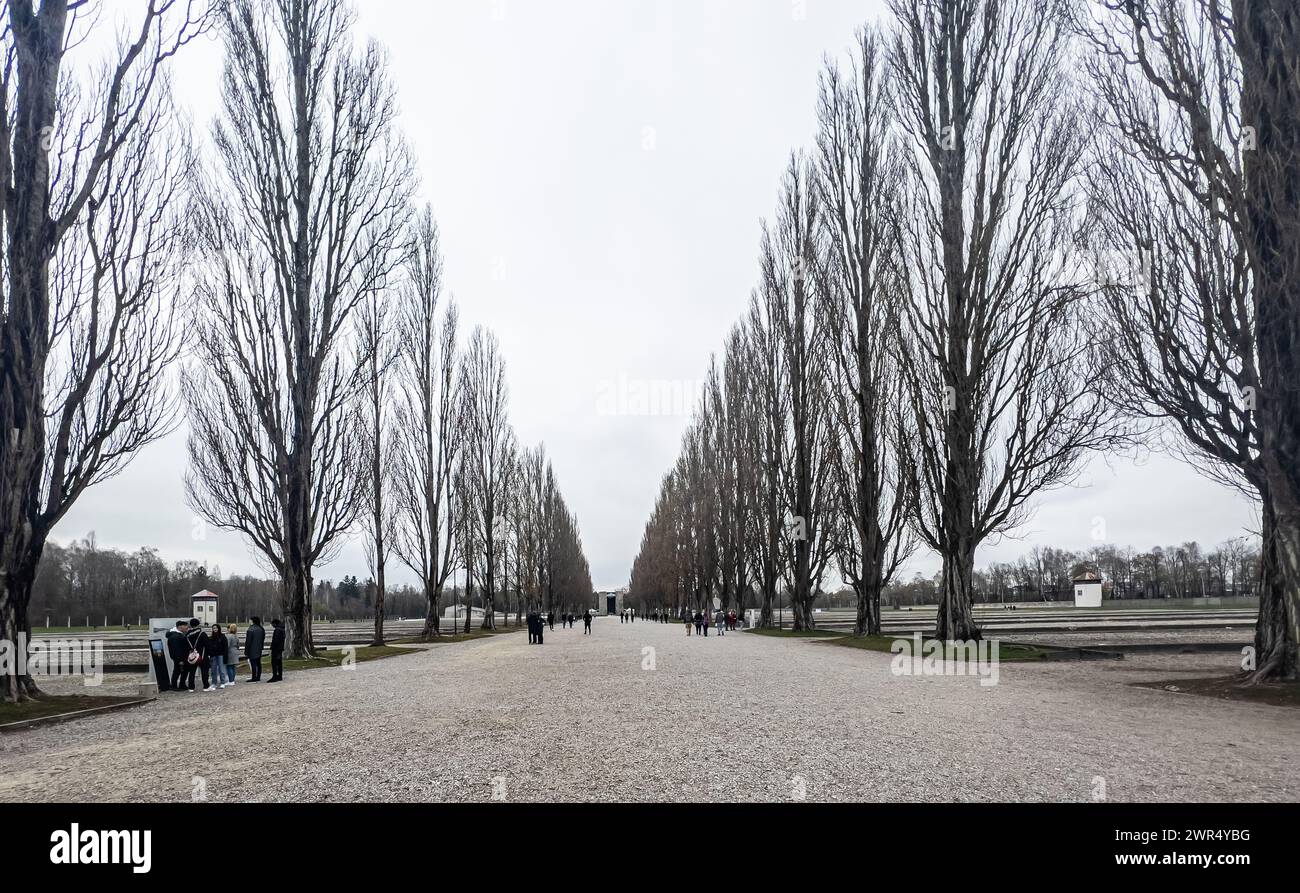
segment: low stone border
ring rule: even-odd
[[[156,698],[141,698],[135,700],[63,713],[22,720],[0,725],[0,733],[16,732],[45,724],[54,724],[73,720],[92,715],[136,707],[153,702]]]

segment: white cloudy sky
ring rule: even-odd
[[[786,154],[812,138],[817,72],[824,54],[847,51],[855,27],[882,12],[881,0],[359,0],[359,31],[387,45],[403,109],[402,126],[420,159],[421,191],[441,222],[448,279],[468,325],[483,323],[499,333],[509,365],[513,420],[523,442],[545,441],[568,501],[578,515],[597,588],[624,585],[663,472],[674,460],[686,417],[639,417],[599,412],[597,399],[620,379],[698,382],[732,322],[741,315],[756,277],[760,217],[771,212]],[[1142,548],[1194,539],[1213,545],[1254,525],[1250,505],[1169,458],[1152,456],[1141,462],[1095,461],[1075,488],[1049,494],[1018,540],[985,546],[979,561],[1010,560],[1037,543],[1079,548],[1091,546],[1094,518],[1105,518],[1108,540]],[[195,558],[228,573],[255,572],[253,560],[238,536],[210,530],[199,540],[183,491],[183,430],[146,450],[124,474],[85,495],[54,532],[60,542],[94,531],[100,544],[127,549],[155,545],[167,559]],[[215,110],[220,47],[211,40],[180,57],[175,70],[179,96],[204,131]],[[366,573],[360,545],[352,542],[318,578]],[[934,556],[918,556],[914,569],[928,573],[938,566]],[[133,10],[131,0],[113,0],[109,17]]]

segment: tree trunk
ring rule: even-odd
[[[464,628],[464,632],[467,636],[471,630],[472,608],[472,585],[467,582],[466,587],[466,615]]]
[[[375,631],[372,645],[376,647],[384,646],[384,627],[385,613],[384,602],[385,596],[384,565],[382,561],[377,564],[376,581],[375,626]]]
[[[426,617],[420,638],[425,642],[440,637],[440,627],[439,606],[441,593],[431,580],[426,580],[424,586],[426,597]]]
[[[21,571],[17,574],[9,574],[0,601],[0,640],[13,642],[16,648],[21,636],[24,643],[31,644],[31,628],[27,613],[27,607],[30,602],[32,584],[34,576],[34,567],[29,571]],[[29,673],[20,675],[0,675],[0,701],[12,703],[40,699],[42,693]]]
[[[286,634],[285,652],[288,658],[314,658],[311,623],[311,572],[300,566],[288,569],[282,580],[282,605]]]
[[[1259,574],[1259,612],[1255,640],[1256,664],[1249,681],[1259,682],[1271,679],[1296,679],[1300,674],[1300,654],[1296,644],[1300,637],[1300,612],[1297,608],[1294,587],[1287,584],[1300,578],[1300,524],[1280,524],[1272,499],[1265,494],[1263,509],[1262,541]]]
[[[974,548],[963,548],[943,556],[942,584],[936,620],[936,638],[945,641],[979,641],[982,637],[981,631],[974,621],[972,607],[972,584],[974,568]]]
[[[881,585],[878,573],[873,575],[868,570],[869,578],[861,581],[853,587],[857,598],[857,612],[854,633],[855,637],[881,635]]]

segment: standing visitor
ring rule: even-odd
[[[696,610],[693,615],[693,621],[696,635],[700,635],[702,632],[703,619],[702,614],[699,610]]]
[[[591,632],[592,616],[591,609],[588,609],[584,615],[584,635],[589,635]]]
[[[701,617],[703,635],[707,638],[709,630],[711,618],[710,612],[707,609],[702,612]]]
[[[202,687],[205,691],[209,686],[209,670],[207,650],[207,644],[208,638],[202,629],[200,621],[196,618],[190,618],[187,639],[190,651],[187,657],[187,671],[185,683],[188,689],[195,690],[195,672],[201,673]]]
[[[265,631],[260,618],[254,615],[251,619],[251,624],[246,633],[244,649],[250,664],[251,682],[261,681],[261,668],[265,637]]]
[[[272,676],[267,682],[271,683],[283,681],[283,653],[285,645],[285,631],[282,620],[277,618],[272,620],[273,628],[271,647],[271,658]]]
[[[213,623],[210,628],[208,639],[208,655],[211,683],[204,691],[213,692],[227,687],[224,663],[224,658],[227,652],[227,643],[224,633],[219,624]]]
[[[187,637],[189,627],[188,623],[182,620],[177,622],[173,628],[166,633],[166,643],[173,666],[169,683],[171,690],[187,690],[184,683],[188,668],[187,659],[190,649]]]
[[[227,653],[225,659],[227,678],[228,683],[233,686],[236,681],[236,673],[239,660],[239,643],[236,625],[232,623],[228,626],[226,635],[227,647]]]
[[[719,636],[725,635],[726,627],[726,618],[723,612],[719,610],[715,616],[715,623],[717,630]]]
[[[685,615],[685,626],[687,638],[691,635],[692,621],[691,615]]]

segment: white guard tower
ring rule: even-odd
[[[204,627],[208,627],[217,622],[217,615],[219,597],[215,593],[205,590],[194,594],[191,598],[192,612],[192,617],[198,619]]]

